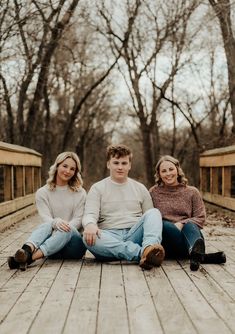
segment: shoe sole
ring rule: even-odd
[[[139,265],[140,265],[141,268],[148,270],[152,269],[154,266],[159,267],[163,261],[164,257],[164,255],[163,250],[162,250],[158,248],[153,248],[146,256],[146,257],[141,260]]]
[[[227,263],[226,262],[226,256],[224,252],[222,252],[221,256],[220,261],[216,262],[219,264]]]
[[[19,264],[19,268],[21,271],[25,271],[27,267],[27,263],[21,263]]]
[[[27,254],[23,249],[19,249],[15,254],[14,258],[16,262],[20,263],[19,264],[19,268],[21,271],[25,271],[27,267]]]
[[[194,259],[191,259],[190,262],[190,267],[191,271],[197,271],[199,269],[200,263],[200,262]]]

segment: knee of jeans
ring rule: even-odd
[[[92,251],[92,250],[97,248],[102,247],[102,241],[100,244],[99,240],[100,242],[100,238],[98,239],[96,238],[95,244],[91,245],[87,245],[89,244],[87,243],[85,238],[83,234],[82,241],[83,239],[83,243],[88,250]]]
[[[151,208],[147,210],[146,213],[150,214],[154,214],[161,215],[160,211],[158,210],[160,209],[155,208]]]
[[[64,232],[67,233],[69,235],[69,239],[71,239],[74,234],[76,233],[74,229],[72,229],[68,232]]]
[[[43,223],[37,227],[40,228],[44,228],[42,229],[47,228],[48,232],[52,233],[53,229],[52,224],[50,223]]]
[[[153,218],[154,218],[162,222],[162,216],[159,210],[160,209],[154,208],[150,208],[152,209],[148,209],[145,213],[145,214],[153,216]]]
[[[69,231],[57,231],[57,233],[59,233],[62,238],[68,241],[71,239],[74,234],[74,231],[72,229]]]
[[[80,234],[76,227],[74,226],[70,226],[70,230],[71,228],[70,232],[74,235],[80,235]]]
[[[198,225],[191,221],[189,221],[185,224],[184,224],[183,228],[184,232],[186,230],[191,230],[197,232],[199,232],[201,235],[203,239],[203,236],[200,229]]]

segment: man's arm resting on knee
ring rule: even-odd
[[[100,237],[100,230],[97,225],[97,224],[90,223],[85,226],[83,234],[85,240],[88,246],[92,246],[95,245],[96,239],[96,237]]]
[[[86,201],[84,214],[82,222],[83,228],[84,226],[84,231],[83,233],[84,239],[88,246],[92,246],[95,244],[97,236],[99,237],[100,235],[100,231],[97,225],[98,220],[99,222],[100,208],[101,198],[101,194],[99,190],[96,185],[93,185],[88,193]]]

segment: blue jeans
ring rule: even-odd
[[[45,223],[40,225],[33,231],[31,235],[26,242],[33,244],[36,248],[40,248],[44,256],[49,256],[52,258],[71,258],[80,259],[85,253],[86,249],[83,243],[82,238],[80,234],[75,227],[71,227],[71,231],[67,232],[56,230],[58,231],[53,231],[52,225],[49,223]]]
[[[94,256],[99,260],[117,260],[140,261],[141,255],[145,247],[154,244],[160,244],[162,239],[162,218],[160,213],[158,209],[152,209],[148,210],[133,227],[129,228],[121,229],[117,229],[101,230],[101,235],[99,238],[97,237],[95,245],[89,247],[84,240],[85,245]]]
[[[194,223],[190,222],[186,223],[180,231],[175,225],[175,224],[169,221],[163,220],[163,231],[162,244],[165,250],[167,257],[180,258],[187,258],[191,252],[193,246],[198,239],[202,239],[204,242],[204,238],[201,232],[199,227]]]

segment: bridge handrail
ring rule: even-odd
[[[235,145],[231,145],[223,148],[214,149],[203,152],[200,156],[200,189],[204,200],[209,202],[231,210],[235,211]]]
[[[35,211],[34,200],[35,202],[35,192],[41,185],[41,173],[42,155],[36,151],[22,146],[10,144],[5,142],[0,141],[0,230],[2,230],[10,225]]]

